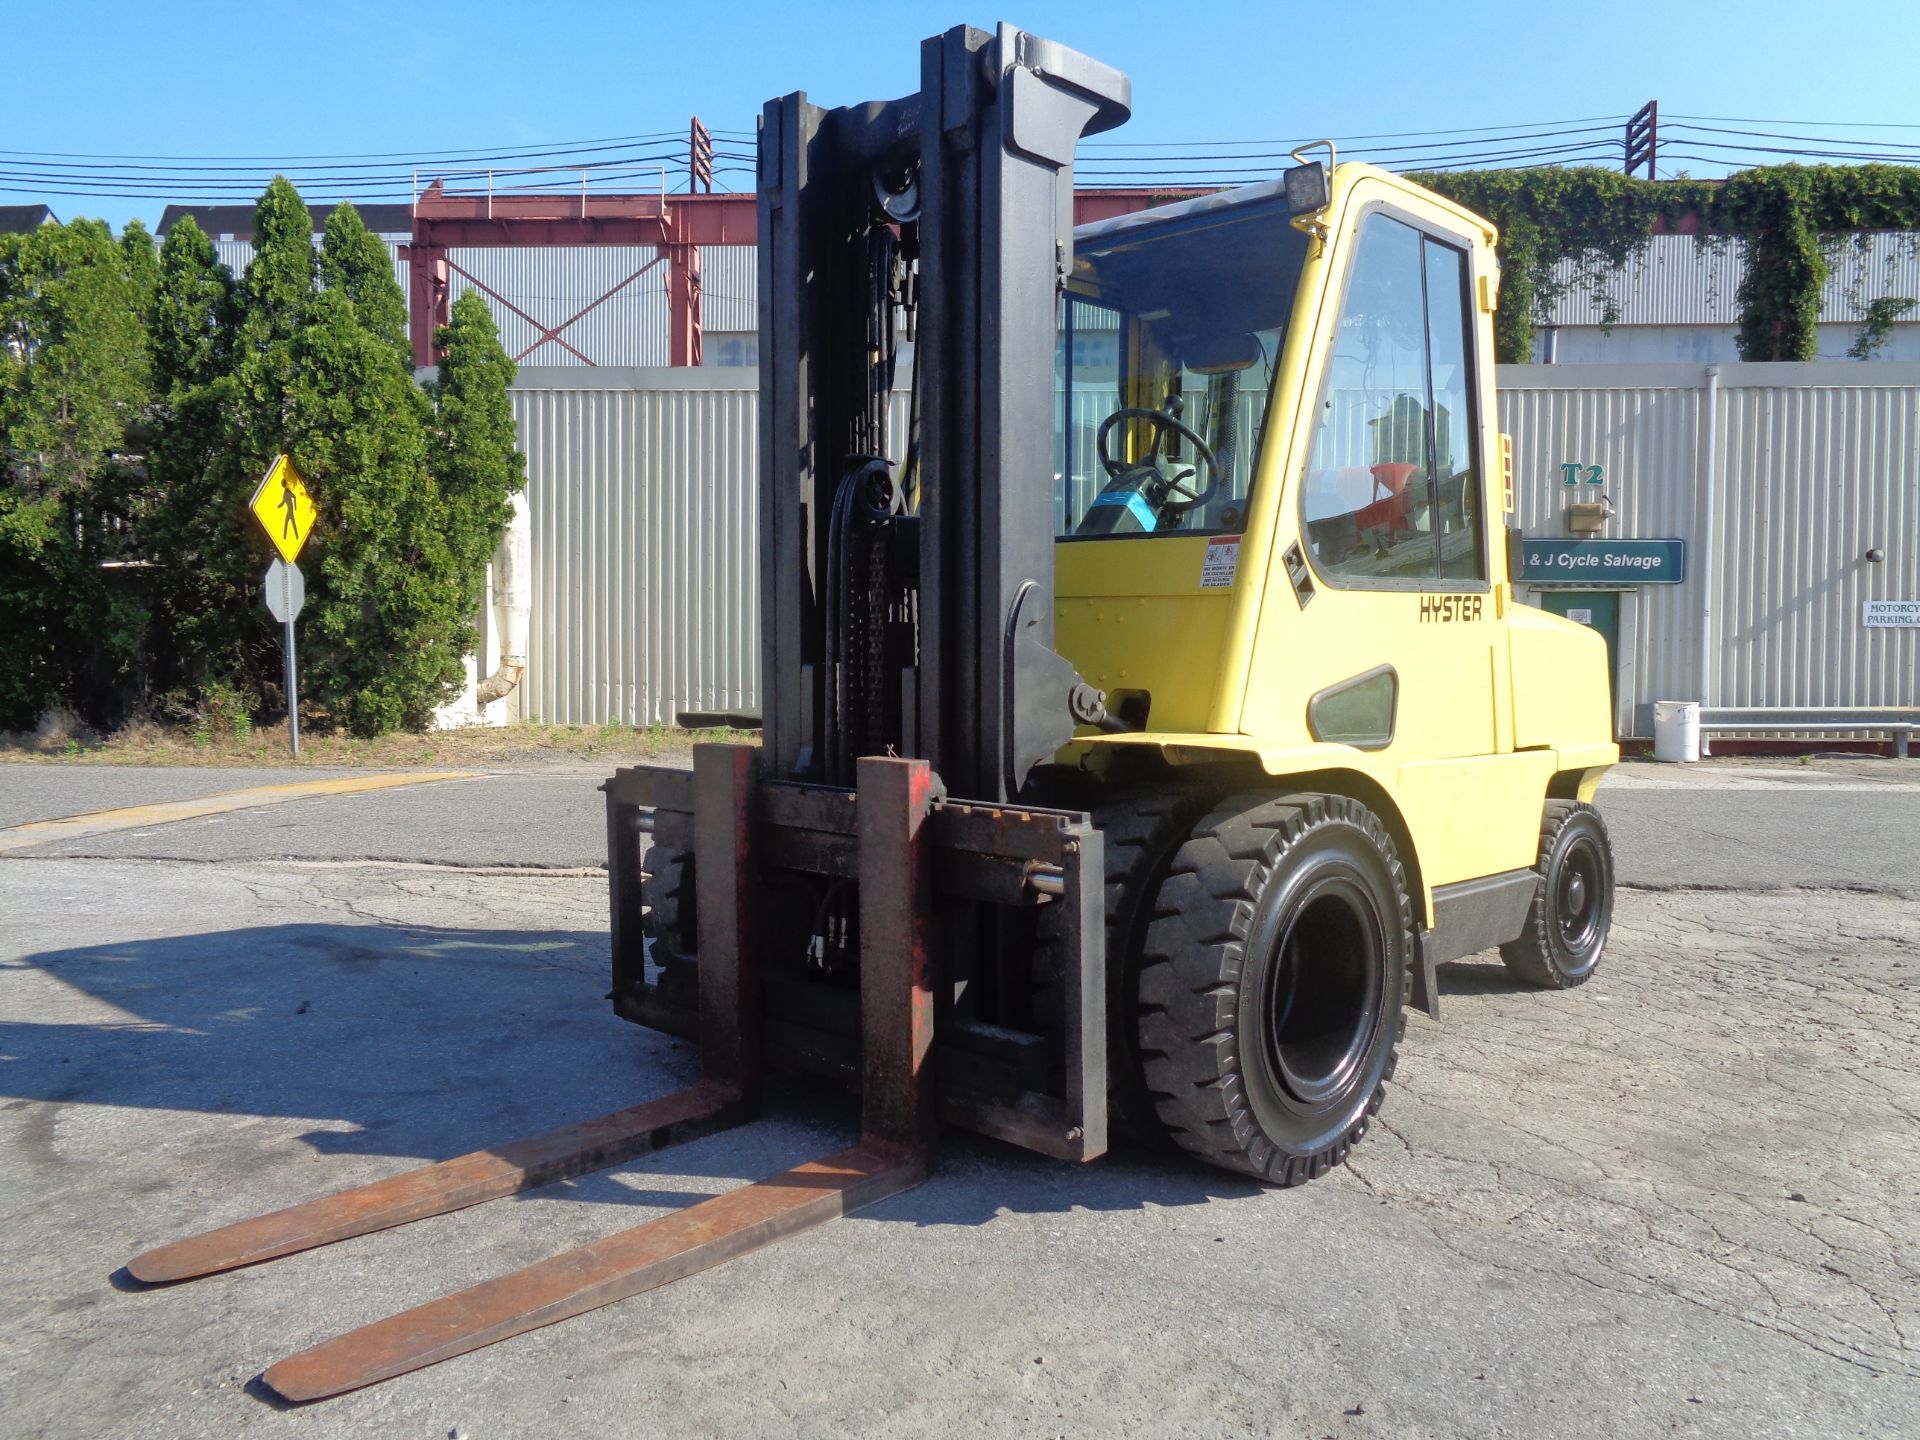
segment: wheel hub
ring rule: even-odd
[[[1559,899],[1557,921],[1562,941],[1576,956],[1589,948],[1598,936],[1602,896],[1601,857],[1590,840],[1583,836],[1570,845],[1561,858],[1558,891]]]
[[[1379,978],[1371,957],[1377,929],[1362,898],[1332,886],[1302,905],[1279,942],[1268,1000],[1265,1045],[1267,1063],[1282,1089],[1294,1103],[1311,1108],[1342,1094],[1371,1048],[1377,1023]]]

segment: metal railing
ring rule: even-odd
[[[1860,738],[1875,738],[1882,734],[1891,741],[1895,758],[1909,758],[1912,732],[1920,726],[1920,707],[1833,707],[1829,708],[1700,707],[1701,733],[1752,734],[1757,732],[1830,733],[1861,733]]]

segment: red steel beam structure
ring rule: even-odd
[[[700,247],[758,243],[756,195],[719,193],[621,195],[487,194],[447,193],[437,181],[415,201],[410,247],[410,335],[415,365],[432,365],[438,358],[432,338],[450,319],[451,250],[458,248],[615,245],[660,247],[665,253],[670,314],[669,364],[676,366],[698,365],[701,352]],[[1075,195],[1075,224],[1110,218],[1205,192],[1192,189],[1082,189]],[[551,341],[571,350],[563,334],[568,326],[611,296],[612,290],[553,328],[534,320],[539,345]],[[479,285],[467,271],[458,273]]]

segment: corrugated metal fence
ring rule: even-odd
[[[1499,370],[1501,423],[1515,439],[1519,521],[1528,536],[1564,536],[1562,463],[1601,464],[1617,514],[1605,530],[1609,538],[1680,538],[1688,541],[1686,582],[1678,586],[1646,586],[1623,595],[1618,719],[1623,734],[1650,734],[1650,704],[1659,699],[1699,700],[1714,706],[1878,706],[1915,704],[1920,629],[1865,628],[1863,600],[1920,598],[1920,365],[1838,362],[1798,365],[1513,366]],[[1885,552],[1880,563],[1864,558],[1875,547]]]
[[[1600,464],[1619,513],[1606,531],[1612,537],[1677,537],[1689,541],[1686,583],[1627,591],[1622,604],[1619,722],[1623,733],[1645,735],[1654,699],[1699,699],[1715,705],[1913,705],[1920,629],[1864,629],[1861,600],[1920,597],[1920,365],[1800,365],[1501,367],[1501,424],[1515,438],[1520,522],[1528,535],[1563,535],[1561,463]],[[758,702],[757,378],[752,370],[524,366],[512,397],[528,462],[535,579],[530,674],[519,695],[520,715],[560,723],[670,723],[680,711],[754,708]],[[1872,546],[1886,551],[1881,564],[1863,559]]]

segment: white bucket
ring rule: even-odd
[[[1661,701],[1654,704],[1654,759],[1664,762],[1697,762],[1701,756],[1700,707],[1699,702]]]

